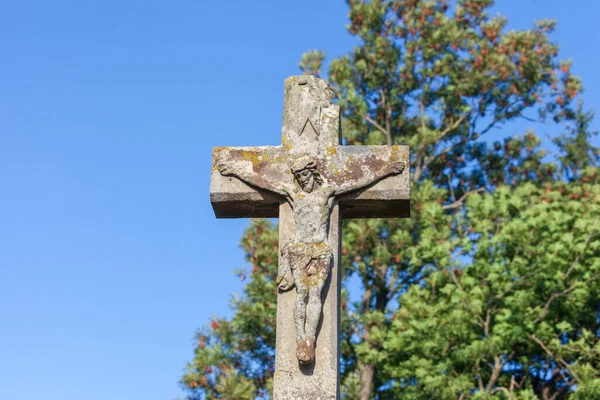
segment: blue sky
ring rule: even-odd
[[[228,315],[228,298],[243,286],[231,272],[245,263],[238,242],[247,220],[215,220],[208,198],[211,147],[218,145],[279,145],[284,78],[298,73],[297,65],[303,51],[318,48],[335,57],[347,51],[355,43],[345,30],[347,9],[343,1],[307,0],[302,2],[233,0],[115,1],[19,1],[0,3],[0,357],[0,398],[15,400],[127,399],[170,400],[181,394],[177,381],[192,353],[193,332],[216,314]],[[597,45],[600,35],[597,19],[600,3],[588,0],[507,0],[498,2],[497,9],[510,18],[512,28],[529,27],[534,19],[548,17],[560,20],[554,39],[561,43],[561,56],[575,59],[574,72],[584,78],[586,104],[600,110]],[[518,124],[493,134],[500,135],[521,132],[531,125]],[[531,126],[541,134],[551,127]]]

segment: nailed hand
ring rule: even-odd
[[[404,162],[394,162],[389,166],[389,170],[390,174],[394,175],[401,174],[404,170],[406,166]]]
[[[235,171],[233,167],[233,166],[223,162],[217,163],[217,167],[222,176],[233,176],[235,175]]]

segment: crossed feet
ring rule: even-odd
[[[315,347],[314,340],[306,339],[300,339],[297,343],[297,357],[300,364],[309,364],[314,361],[315,351]]]

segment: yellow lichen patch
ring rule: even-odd
[[[327,155],[336,155],[337,153],[337,146],[335,145],[327,145],[325,151]]]
[[[212,170],[218,170],[220,162],[222,162],[224,158],[224,156],[229,149],[228,147],[215,147],[213,150],[213,157]]]
[[[254,169],[261,168],[267,161],[266,153],[255,151],[245,150],[241,150],[239,153],[240,160],[245,161],[250,161]]]
[[[408,161],[409,155],[409,151],[407,146],[395,145],[390,147],[392,147],[391,158],[391,160],[396,161]]]
[[[310,287],[311,285],[311,280],[309,276],[307,274],[303,273],[299,276],[302,286],[306,287]]]
[[[317,257],[330,254],[332,250],[331,245],[325,241],[321,241],[321,242],[315,244],[314,247],[313,257]]]
[[[286,151],[290,151],[292,148],[293,147],[291,143],[286,135],[285,134],[282,138],[282,146]]]

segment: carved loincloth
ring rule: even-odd
[[[326,277],[331,266],[331,261],[333,254],[332,247],[326,241],[315,243],[291,243],[285,250],[289,259],[289,264],[294,274],[305,274],[309,277],[316,275],[322,277]]]

